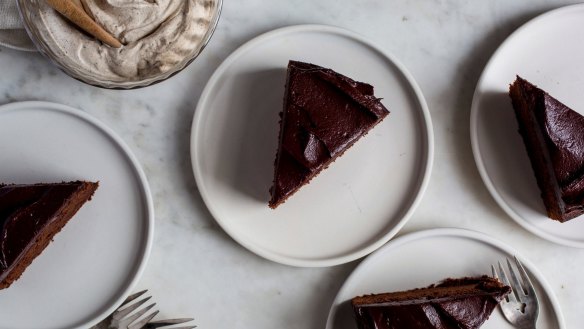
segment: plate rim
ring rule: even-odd
[[[526,230],[539,237],[557,244],[577,248],[584,248],[584,241],[580,242],[559,237],[537,227],[514,211],[501,195],[489,175],[482,157],[480,149],[478,133],[479,100],[481,97],[484,82],[489,71],[492,69],[501,52],[518,38],[527,30],[533,26],[554,16],[564,14],[571,11],[584,9],[584,3],[579,3],[560,7],[543,13],[531,19],[522,25],[513,32],[501,43],[497,49],[491,56],[488,62],[483,70],[475,88],[471,105],[470,122],[470,134],[473,157],[481,178],[489,193],[506,214],[511,217],[514,221]]]
[[[145,236],[145,243],[141,245],[138,265],[131,275],[131,280],[126,284],[124,289],[118,292],[118,297],[113,298],[115,301],[106,309],[89,318],[85,323],[77,324],[68,328],[77,329],[86,329],[95,325],[104,319],[120,306],[126,297],[136,285],[142,276],[148,262],[150,256],[153,243],[154,233],[154,213],[153,202],[149,185],[145,174],[139,162],[131,150],[123,140],[110,128],[96,118],[82,110],[63,104],[45,101],[20,101],[0,105],[0,115],[23,110],[29,110],[37,108],[71,116],[84,122],[88,123],[111,139],[114,144],[121,149],[123,154],[130,164],[132,169],[136,175],[142,197],[146,204],[145,208],[146,212],[144,218],[146,219]]]
[[[516,256],[536,279],[549,299],[551,308],[555,314],[560,329],[566,329],[565,320],[561,309],[560,304],[554,291],[543,275],[533,263],[524,257],[515,249],[509,245],[485,233],[479,231],[462,228],[449,227],[445,228],[439,228],[427,229],[411,232],[403,235],[389,242],[366,258],[355,268],[345,280],[335,296],[330,308],[325,328],[332,329],[332,317],[335,316],[340,297],[356,277],[362,271],[368,267],[369,263],[376,261],[384,253],[393,249],[397,249],[406,244],[429,238],[442,237],[466,238],[474,241],[492,246],[509,254]]]
[[[434,158],[434,140],[433,127],[429,109],[421,89],[405,66],[392,54],[377,46],[365,37],[355,32],[337,26],[316,24],[302,24],[278,28],[258,35],[249,40],[232,52],[219,66],[208,81],[203,90],[197,104],[191,128],[190,150],[191,156],[191,164],[198,190],[207,208],[220,227],[234,240],[242,246],[259,256],[275,262],[287,265],[301,267],[325,267],[343,264],[365,256],[378,249],[397,234],[411,217],[424,195],[430,179]],[[423,177],[418,183],[417,190],[407,210],[396,225],[385,234],[373,242],[355,251],[338,256],[315,259],[284,256],[260,247],[240,236],[220,219],[208,196],[199,164],[198,144],[200,127],[204,110],[211,93],[216,87],[219,80],[240,57],[250,50],[266,41],[286,35],[298,33],[312,33],[314,32],[324,32],[349,38],[366,46],[377,52],[394,65],[408,85],[413,94],[412,98],[416,100],[419,108],[420,120],[424,126],[422,132],[426,135],[423,139],[425,148],[423,166]]]

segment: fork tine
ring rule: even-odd
[[[499,279],[499,277],[497,273],[496,269],[494,265],[491,265],[492,275],[494,278]],[[501,303],[505,303],[507,302],[506,298],[504,298],[501,302]]]
[[[101,325],[106,325],[110,328],[131,329],[154,329],[171,326],[174,329],[194,329],[198,326],[186,323],[195,320],[192,318],[182,318],[162,320],[155,321],[151,321],[155,316],[159,314],[159,310],[153,310],[150,314],[146,314],[157,304],[153,303],[147,306],[142,306],[153,297],[151,296],[140,299],[148,290],[143,290],[127,297],[124,301]],[[181,323],[186,325],[178,327]]]
[[[510,284],[505,272],[500,262],[498,262],[498,267],[500,279],[504,285],[511,286],[512,289],[513,290],[514,290],[512,286]],[[512,303],[517,301],[516,300],[514,294],[510,294],[506,296],[507,300],[507,301],[512,302]]]
[[[179,319],[160,320],[156,321],[150,322],[143,328],[148,329],[154,329],[163,327],[168,326],[184,323],[195,320],[191,318],[181,318]],[[173,329],[193,329],[197,327],[196,325],[194,326],[173,327]]]
[[[143,290],[143,291],[138,292],[127,297],[125,301],[120,305],[120,307],[125,305],[141,296],[145,293],[147,292],[147,290]]]
[[[514,256],[514,259],[521,276],[523,282],[524,292],[527,295],[531,295],[535,296],[535,290],[533,285],[522,263],[518,260],[516,256]]]
[[[495,265],[491,265],[492,272],[494,277],[499,279],[505,285],[510,286],[513,293],[509,293],[501,302],[499,306],[505,318],[516,328],[535,328],[536,326],[539,310],[539,304],[533,287],[530,278],[522,265],[514,255],[516,265],[516,269],[511,265],[511,261],[507,258],[506,260],[508,268],[506,273],[501,262],[498,262],[498,267]],[[517,272],[518,270],[522,280],[520,280]],[[509,274],[512,284],[509,284]]]
[[[132,312],[149,300],[151,299],[151,295],[125,308],[116,310],[112,315],[112,318],[117,320],[121,319],[125,317]]]
[[[142,309],[138,311],[134,314],[123,320],[127,323],[130,324],[134,322],[134,321],[143,315],[156,305],[156,303],[153,303]]]
[[[159,312],[158,310],[156,311],[155,311],[141,320],[128,326],[128,329],[138,329],[147,328],[147,325],[150,320],[156,316]],[[133,319],[132,322],[134,321]]]
[[[511,278],[511,285],[513,293],[518,301],[522,303],[522,298],[524,294],[525,296],[525,291],[517,278],[517,276],[508,258],[506,258],[507,265],[509,270],[509,274]]]
[[[195,320],[192,318],[182,318],[178,319],[161,320],[150,322],[150,324],[156,326],[153,328],[157,328],[163,326],[169,326],[171,325],[184,323]]]
[[[148,323],[144,328],[145,329],[155,329],[160,328],[167,325],[162,325],[154,324],[151,322],[152,323]],[[173,329],[193,329],[198,327],[195,325],[192,326],[188,326],[176,327],[171,328]]]

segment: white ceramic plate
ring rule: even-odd
[[[408,234],[395,239],[363,261],[352,273],[341,288],[332,305],[326,325],[326,329],[355,329],[355,323],[349,299],[360,295],[405,290],[427,286],[449,277],[457,277],[487,275],[491,273],[490,265],[515,255],[522,262],[535,286],[540,303],[540,311],[537,329],[564,329],[565,325],[559,304],[550,286],[532,264],[520,256],[515,250],[501,242],[482,233],[461,229],[433,229]],[[496,309],[480,329],[511,329],[515,328],[505,320],[499,309]]]
[[[20,279],[9,288],[0,291],[0,329],[42,329],[88,328],[104,318],[118,306],[134,285],[144,268],[151,246],[153,234],[153,208],[146,179],[136,160],[127,147],[112,131],[82,111],[62,105],[43,102],[23,102],[0,106],[0,183],[19,183],[54,182],[77,180],[99,181],[100,185],[90,202],[86,203],[38,258],[29,266]]]
[[[545,210],[531,165],[521,137],[518,132],[518,127],[508,93],[508,86],[514,81],[517,74],[537,85],[573,109],[584,115],[584,99],[581,94],[584,89],[584,60],[584,39],[581,32],[584,28],[584,5],[574,5],[549,12],[530,21],[511,35],[494,54],[485,69],[475,91],[471,115],[471,138],[475,160],[482,178],[490,192],[505,212],[526,229],[543,238],[563,245],[584,248],[584,218],[580,217],[565,223],[561,223],[547,218]]]
[[[335,27],[311,25],[284,28],[267,33],[248,42],[227,58],[210,79],[199,101],[192,126],[191,149],[193,169],[202,197],[216,220],[231,237],[250,250],[273,261],[296,266],[329,266],[347,262],[366,255],[388,241],[404,224],[418,204],[427,183],[431,168],[433,150],[432,131],[428,110],[422,95],[412,78],[394,58],[354,33]],[[282,109],[287,63],[291,59],[309,62],[333,69],[352,78],[375,85],[375,93],[391,111],[390,115],[327,169],[275,210],[268,209],[269,191],[273,177],[273,165],[277,147],[279,127],[279,113]]]

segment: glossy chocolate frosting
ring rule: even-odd
[[[81,182],[71,183],[27,185],[0,185],[0,282],[4,276],[17,261],[19,257],[28,247],[43,228],[52,222],[57,215],[58,211],[74,192],[80,188]]]
[[[524,140],[538,181],[549,216],[560,221],[565,221],[584,213],[584,117],[571,109],[541,89],[518,76],[511,88],[511,95]]]
[[[448,279],[439,285],[421,289],[417,289],[403,292],[359,297],[353,299],[353,306],[357,323],[359,329],[475,329],[480,327],[489,317],[493,310],[504,297],[510,292],[510,288],[503,285],[494,279],[486,277],[476,278]],[[363,302],[370,302],[369,298],[377,302],[369,304],[359,304]]]
[[[288,72],[284,102],[284,109],[281,120],[280,141],[276,163],[274,185],[271,191],[272,197],[271,206],[276,205],[306,182],[307,178],[322,170],[335,158],[340,155],[358,139],[385,117],[389,112],[373,94],[373,87],[368,84],[355,81],[331,70],[312,64],[290,61],[288,67]]]
[[[555,174],[562,189],[564,198],[568,201],[573,201],[577,202],[581,201],[584,190],[584,117],[572,110],[544,92],[543,98],[545,106],[543,107],[542,120],[546,134],[546,140],[548,144]]]

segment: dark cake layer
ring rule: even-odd
[[[326,167],[385,117],[389,112],[373,94],[373,87],[368,84],[355,81],[331,70],[312,64],[290,61],[288,67],[288,71],[284,101],[284,109],[281,115],[279,145],[275,163],[274,181],[271,191],[270,207],[275,208]]]
[[[78,181],[67,183],[24,185],[0,185],[0,289],[6,288],[14,281],[19,278],[22,273],[35,257],[39,255],[54,237],[85,202],[89,200],[98,186],[98,183],[82,182]]]
[[[538,87],[517,76],[516,80],[510,87],[510,94],[521,134],[531,162],[548,216],[553,219],[563,222],[578,216],[584,213],[584,117],[569,108]]]
[[[447,279],[440,284],[418,289],[404,291],[362,296],[353,298],[351,302],[353,307],[358,329],[477,329],[488,319],[493,310],[504,297],[511,292],[510,287],[505,286],[495,279],[484,276],[475,278]]]

